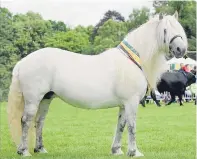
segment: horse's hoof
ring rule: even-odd
[[[32,156],[28,151],[22,155],[25,157]]]
[[[43,147],[39,149],[37,148],[34,149],[34,153],[48,153],[45,148],[44,149]]]
[[[20,155],[25,157],[32,156],[29,152],[28,150],[24,150],[23,152],[20,151],[16,152]]]
[[[115,156],[122,155],[125,153],[121,150],[121,148],[116,149],[112,148],[112,155],[117,155]]]
[[[118,156],[120,155],[123,155],[125,153],[120,149],[116,152],[112,154]]]
[[[140,152],[137,150],[128,150],[127,155],[127,156],[132,157],[143,157],[144,155]]]
[[[133,157],[143,157],[144,156],[140,151],[139,153],[138,149]]]
[[[127,152],[127,156],[131,157],[135,156],[136,150],[128,150]]]

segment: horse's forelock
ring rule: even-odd
[[[158,41],[161,45],[163,44],[165,45],[163,41],[164,41],[164,30],[165,28],[167,33],[166,36],[166,41],[168,45],[170,41],[173,36],[177,35],[181,35],[181,36],[185,42],[187,44],[185,45],[189,45],[187,43],[187,39],[186,34],[182,26],[181,25],[174,16],[169,15],[165,15],[163,19],[159,21],[157,29],[158,35]]]

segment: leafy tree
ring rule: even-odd
[[[64,22],[60,21],[56,21],[58,22],[51,20],[48,21],[52,24],[51,25],[54,32],[55,31],[66,32],[68,29]]]
[[[69,30],[71,31],[63,32],[58,32],[51,37],[46,38],[45,41],[45,47],[55,47],[71,51],[78,53],[82,53],[85,48],[89,45],[89,36],[85,33],[78,32],[75,30]]]
[[[1,58],[3,56],[8,57],[16,50],[13,45],[12,41],[13,37],[13,33],[12,20],[12,14],[5,8],[0,8],[0,29],[1,27],[0,32],[0,54]]]
[[[47,34],[52,32],[52,30],[51,23],[47,21],[44,21],[40,15],[36,13],[30,12],[29,11],[26,15],[20,14],[18,14],[13,17],[14,37],[14,44],[18,50],[18,54],[22,56],[20,57],[23,57],[34,51],[44,47],[44,42],[43,40],[44,38]]]
[[[91,25],[86,27],[79,25],[75,27],[74,30],[76,30],[78,32],[84,33],[91,37],[92,35],[92,34],[94,27]]]
[[[113,11],[110,10],[108,11],[104,14],[104,16],[94,28],[92,36],[92,39],[94,39],[94,38],[97,34],[98,29],[107,21],[110,19],[114,20],[115,21],[124,22],[125,20],[125,18],[118,12],[113,10]]]
[[[106,23],[105,21],[104,25],[99,28],[98,32],[98,36],[95,37],[94,46],[94,51],[96,54],[101,52],[109,48],[117,46],[123,39],[127,33],[127,28],[124,22],[120,22],[109,19]]]
[[[145,23],[149,18],[150,14],[150,10],[148,8],[144,7],[141,9],[133,9],[132,13],[129,15],[129,21],[128,19],[127,24],[128,30],[136,28]]]
[[[5,8],[0,8],[0,48],[0,100],[5,99],[6,99],[6,97],[10,81],[11,75],[11,70],[13,66],[13,62],[15,64],[16,61],[11,57],[15,56],[16,58],[15,52],[16,54],[16,49],[13,44],[12,39],[13,41],[13,30],[12,21],[13,17],[9,10]]]

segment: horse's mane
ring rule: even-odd
[[[127,38],[131,45],[133,45],[135,49],[139,52],[141,61],[142,67],[150,84],[153,88],[156,87],[156,83],[160,78],[162,73],[166,71],[168,67],[167,68],[167,63],[166,56],[169,52],[169,44],[171,39],[174,35],[174,30],[183,37],[183,40],[187,42],[186,34],[185,33],[182,27],[178,23],[174,16],[164,16],[162,20],[159,19],[159,15],[155,15],[154,17],[150,18],[147,22],[143,24],[139,27],[135,29],[128,33]],[[164,34],[164,29],[166,29],[167,34]],[[164,43],[164,35],[165,37],[166,43]]]

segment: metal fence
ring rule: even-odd
[[[171,97],[169,92],[165,92],[160,94],[157,92],[156,94],[156,98],[158,101],[162,101],[166,103],[166,102],[171,100]],[[188,94],[188,92],[185,92],[185,93],[182,98],[183,100],[184,101],[188,101],[186,102],[191,101],[192,101],[196,99],[196,96],[193,94],[192,93]],[[151,102],[149,103],[153,103],[154,102],[152,98],[150,97],[152,96],[147,96],[146,101]],[[176,97],[176,101],[179,101],[177,95]]]

